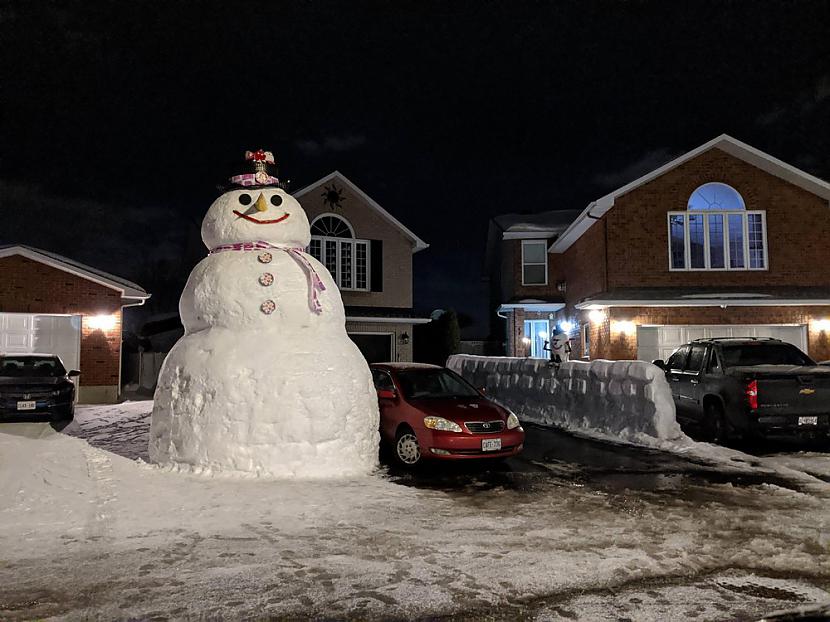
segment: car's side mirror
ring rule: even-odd
[[[385,389],[381,389],[377,391],[378,399],[395,399],[396,395],[395,391]]]
[[[652,360],[652,364],[658,367],[664,371],[666,371],[666,365],[663,359]]]
[[[70,370],[67,374],[68,377],[77,377],[81,375],[81,372],[78,370]]]

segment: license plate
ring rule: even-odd
[[[818,416],[804,416],[798,418],[798,425],[818,425]]]
[[[36,401],[17,401],[17,410],[36,410]]]
[[[500,437],[493,439],[482,439],[482,451],[496,451],[500,450],[502,446]]]

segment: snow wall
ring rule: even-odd
[[[598,360],[588,362],[574,361],[563,363],[557,368],[549,367],[549,361],[540,359],[452,355],[446,365],[478,388],[485,388],[488,396],[508,407],[523,421],[555,426],[594,435],[608,436],[634,442],[649,437],[665,440],[673,440],[684,436],[675,418],[675,408],[670,388],[663,371],[646,361],[620,361]]]

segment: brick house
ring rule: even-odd
[[[23,245],[0,245],[0,352],[17,353],[30,352],[59,354],[68,369],[80,369],[78,400],[87,403],[108,403],[117,401],[120,387],[122,308],[131,306],[142,305],[150,296],[138,285],[58,255]]]
[[[412,256],[429,246],[341,173],[335,171],[293,194],[305,210],[311,225],[312,240],[308,252],[326,266],[339,286],[346,310],[346,330],[370,362],[389,361],[412,361],[413,326],[430,320],[413,316],[413,287]]]
[[[572,338],[573,358],[645,359],[665,358],[678,345],[695,338],[715,336],[773,336],[799,346],[817,360],[830,359],[830,184],[739,141],[724,134],[589,204],[567,227],[532,238],[502,241],[501,271],[529,277],[509,295],[545,300],[548,305],[542,312],[502,296],[499,311],[506,320],[506,353],[519,356],[538,355],[535,342],[528,344],[529,330],[564,327]],[[538,258],[541,246],[548,248],[543,262]],[[548,327],[533,321],[548,320]]]

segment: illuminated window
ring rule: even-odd
[[[370,241],[366,240],[354,239],[354,228],[343,218],[334,214],[324,214],[314,219],[311,225],[312,236],[307,252],[323,264],[328,270],[341,290],[349,290],[370,291]]]
[[[698,187],[689,198],[687,212],[668,212],[669,264],[671,270],[767,270],[766,220],[764,211],[747,211],[741,195],[727,184],[711,182]]]

